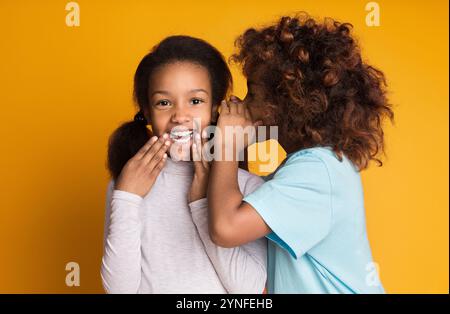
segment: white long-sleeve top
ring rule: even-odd
[[[214,244],[209,237],[207,199],[202,199],[188,204],[187,196],[192,183],[194,171],[193,163],[182,161],[176,162],[168,157],[166,163],[151,190],[144,198],[135,194],[115,189],[113,179],[108,183],[106,202],[104,249],[101,268],[101,275],[104,289],[108,293],[262,293],[266,283],[266,257],[267,243],[265,238],[234,248],[223,248]],[[240,189],[244,196],[256,189],[264,180],[239,168],[238,180]]]

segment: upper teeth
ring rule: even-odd
[[[173,140],[180,142],[180,141],[184,142],[189,140],[192,135],[193,132],[190,130],[185,130],[183,131],[171,131],[170,136]]]

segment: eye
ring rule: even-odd
[[[198,98],[195,98],[191,100],[191,104],[196,105],[203,103],[205,102],[203,100]]]
[[[170,102],[167,100],[161,100],[157,102],[156,105],[157,106],[162,107],[166,107],[170,105]]]

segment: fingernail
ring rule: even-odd
[[[168,134],[166,133],[164,133],[163,136],[164,139],[168,138]]]
[[[171,145],[170,144],[170,141],[166,141],[164,144],[167,146]]]
[[[167,154],[166,152],[163,156],[163,159],[166,159],[167,158]]]
[[[200,134],[198,133],[195,134],[195,139],[198,140],[202,139],[201,138]]]
[[[230,95],[230,100],[235,103],[238,102],[239,102],[239,98],[235,97],[237,96],[232,95],[231,97]]]
[[[152,142],[155,142],[157,140],[157,136],[153,136],[151,139]]]

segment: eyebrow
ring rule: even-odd
[[[209,95],[209,93],[204,89],[200,89],[202,88],[198,89],[194,89],[189,92],[203,92]]]
[[[162,90],[157,90],[151,93],[153,94],[149,95],[152,96],[155,94],[163,94],[168,95],[172,94],[168,91]],[[189,91],[189,93],[198,92],[203,92],[207,94],[208,96],[209,94],[205,89],[201,89],[201,88],[199,89],[193,89]]]

